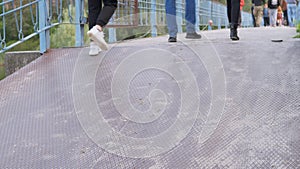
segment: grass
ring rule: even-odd
[[[4,77],[5,79],[5,74],[4,59],[4,55],[2,54],[0,54],[0,79],[1,81]]]
[[[299,21],[296,27],[296,29],[297,35],[293,38],[300,38],[300,23]]]

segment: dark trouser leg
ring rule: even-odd
[[[288,26],[289,25],[288,16],[287,10],[283,11],[284,13],[284,17],[286,21],[286,25]]]
[[[102,0],[88,0],[88,15],[89,29],[90,29],[97,24],[96,23],[96,22],[99,15],[101,11],[102,7]]]
[[[240,12],[240,0],[227,0],[227,12],[229,23],[236,24],[238,24],[238,20]]]
[[[240,0],[227,0],[227,10],[228,18],[230,25],[230,38],[233,40],[239,40],[239,36],[238,38],[237,33],[238,22],[240,11]]]
[[[108,23],[110,18],[111,18],[115,11],[117,7],[117,2],[118,4],[117,0],[103,0],[104,5],[96,21],[96,24],[101,26],[102,27],[103,27]]]
[[[234,25],[238,25],[238,20],[240,12],[240,0],[231,0],[231,23]]]
[[[229,23],[231,23],[231,1],[233,0],[227,0],[227,14]]]

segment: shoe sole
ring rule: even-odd
[[[108,50],[108,47],[105,41],[103,42],[99,41],[99,39],[95,37],[93,33],[91,32],[87,32],[88,36],[100,47],[100,49],[104,50]]]
[[[234,41],[238,41],[240,39],[238,38],[232,37],[231,40]]]
[[[99,54],[100,52],[100,51],[96,53],[89,53],[89,56],[95,56]]]

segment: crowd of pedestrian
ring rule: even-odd
[[[296,16],[297,4],[298,4],[297,0],[252,0],[252,8],[253,23],[254,27],[260,27],[262,22],[264,26],[269,26],[273,27],[278,26],[287,26],[294,27],[296,23]],[[263,22],[262,21],[263,18]]]
[[[273,26],[271,27],[286,25],[293,27],[295,26],[298,0],[252,0],[252,14],[254,27],[260,27],[262,22],[266,26]],[[88,0],[89,16],[89,30],[87,33],[90,38],[90,50],[89,55],[98,55],[100,51],[109,49],[104,38],[103,30],[116,10],[118,1],[116,0]],[[239,25],[241,25],[241,12],[244,5],[244,0],[227,0],[227,14],[230,27],[230,40],[236,41],[240,39],[237,30]],[[190,39],[200,39],[201,35],[196,32],[195,27],[196,17],[195,0],[185,0],[186,2],[185,10],[186,28],[187,32],[185,38]],[[176,7],[176,0],[165,0],[166,17],[169,36],[168,42],[177,42],[177,36]]]

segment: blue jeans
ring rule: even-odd
[[[178,31],[177,27],[176,16],[176,0],[166,0],[165,6],[166,8],[166,15],[167,25],[170,37],[176,37]],[[187,33],[191,33],[195,32],[196,13],[195,12],[195,0],[186,0],[185,13],[186,27]]]
[[[294,25],[295,20],[296,22],[296,4],[287,4],[287,8],[288,18],[289,26],[293,27]]]
[[[299,25],[300,23],[300,2],[298,2],[298,6],[296,12],[296,18]]]

